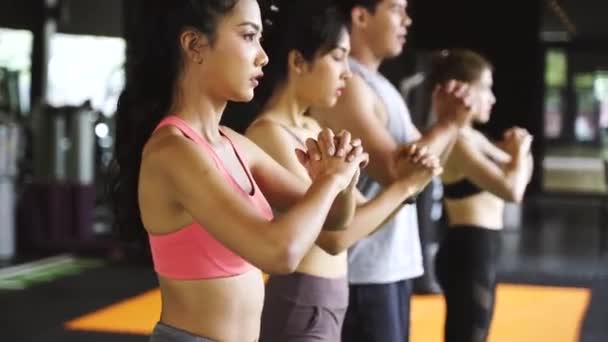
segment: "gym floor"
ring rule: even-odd
[[[526,201],[522,228],[505,230],[503,235],[504,251],[500,266],[496,311],[489,342],[511,341],[576,341],[591,342],[608,341],[608,275],[607,240],[601,201],[590,198],[582,201],[546,198]],[[21,272],[18,265],[4,265],[0,270],[0,340],[13,342],[30,341],[89,341],[144,342],[158,316],[160,305],[156,279],[150,265],[139,263],[114,263],[103,260],[64,255],[55,257],[52,269],[42,265],[38,273],[29,275]],[[412,342],[440,342],[444,307],[441,295],[415,295],[412,313]]]

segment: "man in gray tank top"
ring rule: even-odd
[[[366,197],[373,198],[386,186],[399,178],[396,162],[404,146],[409,143],[426,146],[431,153],[444,157],[449,153],[461,126],[468,120],[470,111],[466,105],[470,100],[466,85],[451,82],[437,90],[433,96],[433,106],[438,118],[437,123],[423,135],[413,126],[408,108],[397,89],[377,71],[383,59],[396,56],[401,53],[407,31],[412,21],[406,13],[407,0],[337,0],[351,20],[351,55],[350,66],[354,75],[349,81],[344,93],[335,107],[322,112],[315,108],[310,113],[320,122],[336,131],[347,129],[355,137],[361,138],[366,151],[370,154],[370,163],[362,175],[358,187]],[[418,231],[418,223],[415,203],[402,207],[381,229],[356,243],[349,251],[349,268],[348,275],[350,287],[349,305],[344,324],[342,340],[346,342],[403,342],[409,340],[409,312],[412,287],[411,280],[423,274],[421,249]]]

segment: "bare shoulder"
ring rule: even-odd
[[[373,90],[360,76],[355,74],[347,81],[347,85],[343,94],[340,98],[337,105],[353,107],[357,108],[374,106],[378,100],[377,96]]]
[[[260,149],[272,156],[276,156],[277,154],[290,153],[297,147],[302,147],[295,142],[294,138],[277,123],[271,120],[260,120],[260,121],[249,127],[246,133],[248,139]]]
[[[264,139],[268,134],[272,134],[278,130],[278,124],[269,119],[261,118],[263,119],[258,119],[253,122],[246,130],[245,134],[247,138],[257,142],[257,140]]]
[[[194,163],[199,167],[205,168],[213,166],[213,161],[211,156],[203,151],[195,142],[182,135],[178,129],[171,127],[166,127],[161,129],[153,135],[145,146],[142,155],[142,171],[148,171],[170,173],[174,170],[190,168]]]
[[[222,131],[229,137],[236,146],[242,156],[247,162],[249,168],[254,169],[267,158],[267,152],[265,152],[265,147],[268,146],[281,145],[275,143],[274,136],[280,133],[273,123],[261,121],[256,123],[248,128],[245,136],[227,127],[222,127]]]
[[[493,144],[487,136],[480,131],[476,129],[474,129],[473,131],[472,129],[472,134],[476,142],[483,144]]]
[[[222,126],[221,129],[224,134],[234,143],[236,148],[238,149],[240,153],[245,154],[251,158],[251,154],[258,153],[258,149],[255,143],[253,143],[249,137],[241,134],[228,127]]]
[[[469,153],[473,152],[478,149],[479,143],[479,137],[474,133],[467,134],[459,134],[456,140],[454,147],[454,152],[459,153],[461,158],[463,153]]]
[[[444,171],[441,177],[444,182],[450,183],[458,179],[462,178],[462,172],[461,168],[465,158],[467,158],[466,155],[469,154],[472,148],[471,141],[463,136],[459,135],[450,154],[444,167]]]

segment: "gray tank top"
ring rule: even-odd
[[[415,205],[406,205],[389,221],[380,229],[373,234],[357,242],[354,246],[350,248],[348,257],[349,263],[348,277],[351,284],[374,284],[389,283],[418,277],[423,274],[422,256],[418,228],[417,210]],[[398,143],[406,143],[412,140],[413,132],[408,132],[408,128],[412,127],[410,113],[400,93],[388,80],[379,73],[368,69],[351,58],[350,65],[352,72],[361,77],[381,99],[386,109],[388,117],[387,128],[394,140]],[[359,189],[366,198],[371,199],[381,192],[382,186],[363,172],[358,185]]]

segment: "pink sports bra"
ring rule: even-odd
[[[194,222],[171,233],[160,235],[149,234],[149,239],[155,270],[159,275],[173,279],[205,279],[227,277],[242,274],[255,267],[217,241],[200,223]],[[257,209],[261,217],[268,220],[273,218],[271,207],[259,189],[243,159],[237,150],[233,142],[220,130],[221,134],[229,141],[238,159],[245,171],[253,187],[253,194],[247,194],[227,171],[222,162],[209,144],[182,119],[176,116],[169,116],[162,120],[155,130],[165,126],[173,126],[180,130],[185,136],[193,141],[212,156],[218,169],[237,191],[247,198],[251,205]]]

